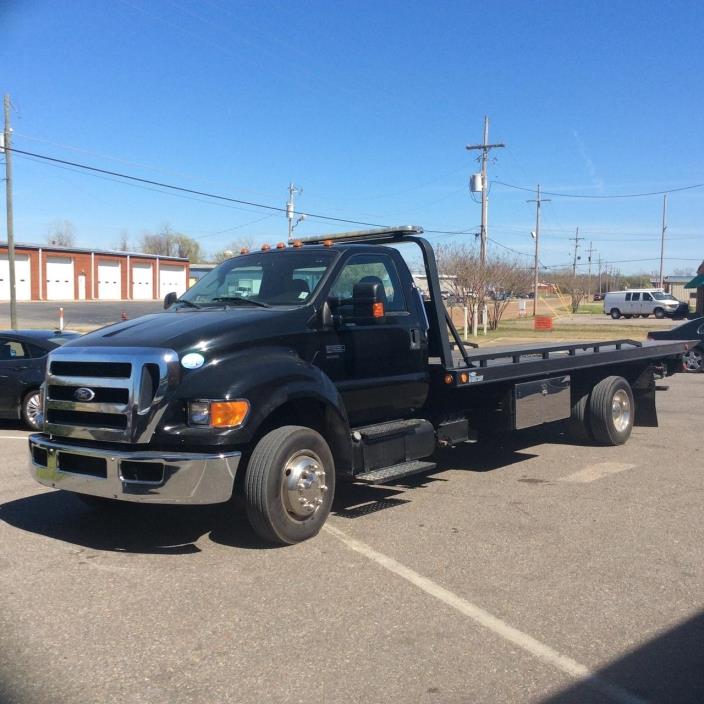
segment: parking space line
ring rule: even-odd
[[[589,483],[613,474],[634,468],[637,465],[628,463],[603,462],[590,465],[572,474],[566,476],[559,479],[559,481],[577,483]]]
[[[384,554],[348,535],[337,528],[327,524],[323,529],[339,540],[349,548],[397,575],[426,593],[458,611],[478,624],[517,646],[531,655],[554,667],[570,677],[580,681],[619,704],[644,704],[644,700],[616,685],[609,683],[587,667],[527,634],[511,626],[497,617]]]

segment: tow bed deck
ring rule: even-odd
[[[626,339],[621,340],[545,345],[522,345],[494,347],[489,350],[473,349],[463,352],[453,352],[454,366],[445,371],[455,376],[457,385],[482,384],[498,381],[506,381],[613,364],[622,364],[650,359],[654,361],[680,356],[699,341],[650,341],[642,342]],[[468,382],[460,382],[459,374],[468,373]]]

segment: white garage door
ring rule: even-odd
[[[73,259],[69,257],[64,257],[48,256],[46,262],[46,296],[47,300],[74,300],[74,270]]]
[[[160,265],[160,297],[163,298],[168,292],[176,292],[179,296],[185,292],[187,288],[186,271],[183,266],[167,265]]]
[[[121,289],[121,267],[120,262],[110,261],[112,262],[98,262],[98,298],[102,300],[118,300],[122,298]]]
[[[151,264],[137,264],[132,265],[132,298],[136,300],[153,300],[153,270]]]
[[[15,291],[17,300],[31,300],[31,287],[30,264],[29,255],[15,255]],[[9,262],[7,254],[0,256],[0,300],[10,300]]]

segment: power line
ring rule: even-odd
[[[145,185],[230,203],[247,206],[284,214],[287,212],[286,208],[222,195],[176,185],[105,169],[20,149],[13,148],[7,150],[27,157],[40,160],[55,165],[77,169],[100,175],[129,181]],[[356,220],[308,212],[299,212],[299,215],[304,215],[308,218],[332,222],[370,227],[386,227],[390,225]],[[432,234],[454,235],[467,234],[467,229],[453,231],[438,229],[426,229],[425,233]]]
[[[686,186],[659,191],[628,194],[595,195],[587,194],[572,194],[543,191],[544,194],[558,197],[592,199],[609,199],[632,198],[661,195],[695,189],[704,187],[704,183],[699,183]],[[535,189],[529,188],[495,180],[494,183],[510,188],[535,193]]]

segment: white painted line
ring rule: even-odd
[[[592,670],[527,634],[511,626],[499,618],[418,573],[395,560],[379,552],[362,542],[355,539],[333,526],[326,524],[324,529],[351,549],[407,581],[433,597],[453,608],[495,634],[519,647],[533,656],[608,697],[619,704],[646,704],[643,700],[618,686],[604,680]]]
[[[634,468],[636,464],[609,462],[603,462],[590,465],[574,473],[561,478],[559,481],[577,483],[587,483],[595,481],[611,475]]]
[[[3,439],[23,440],[27,440],[29,436],[30,435],[24,436],[8,436],[0,435],[0,440]]]

